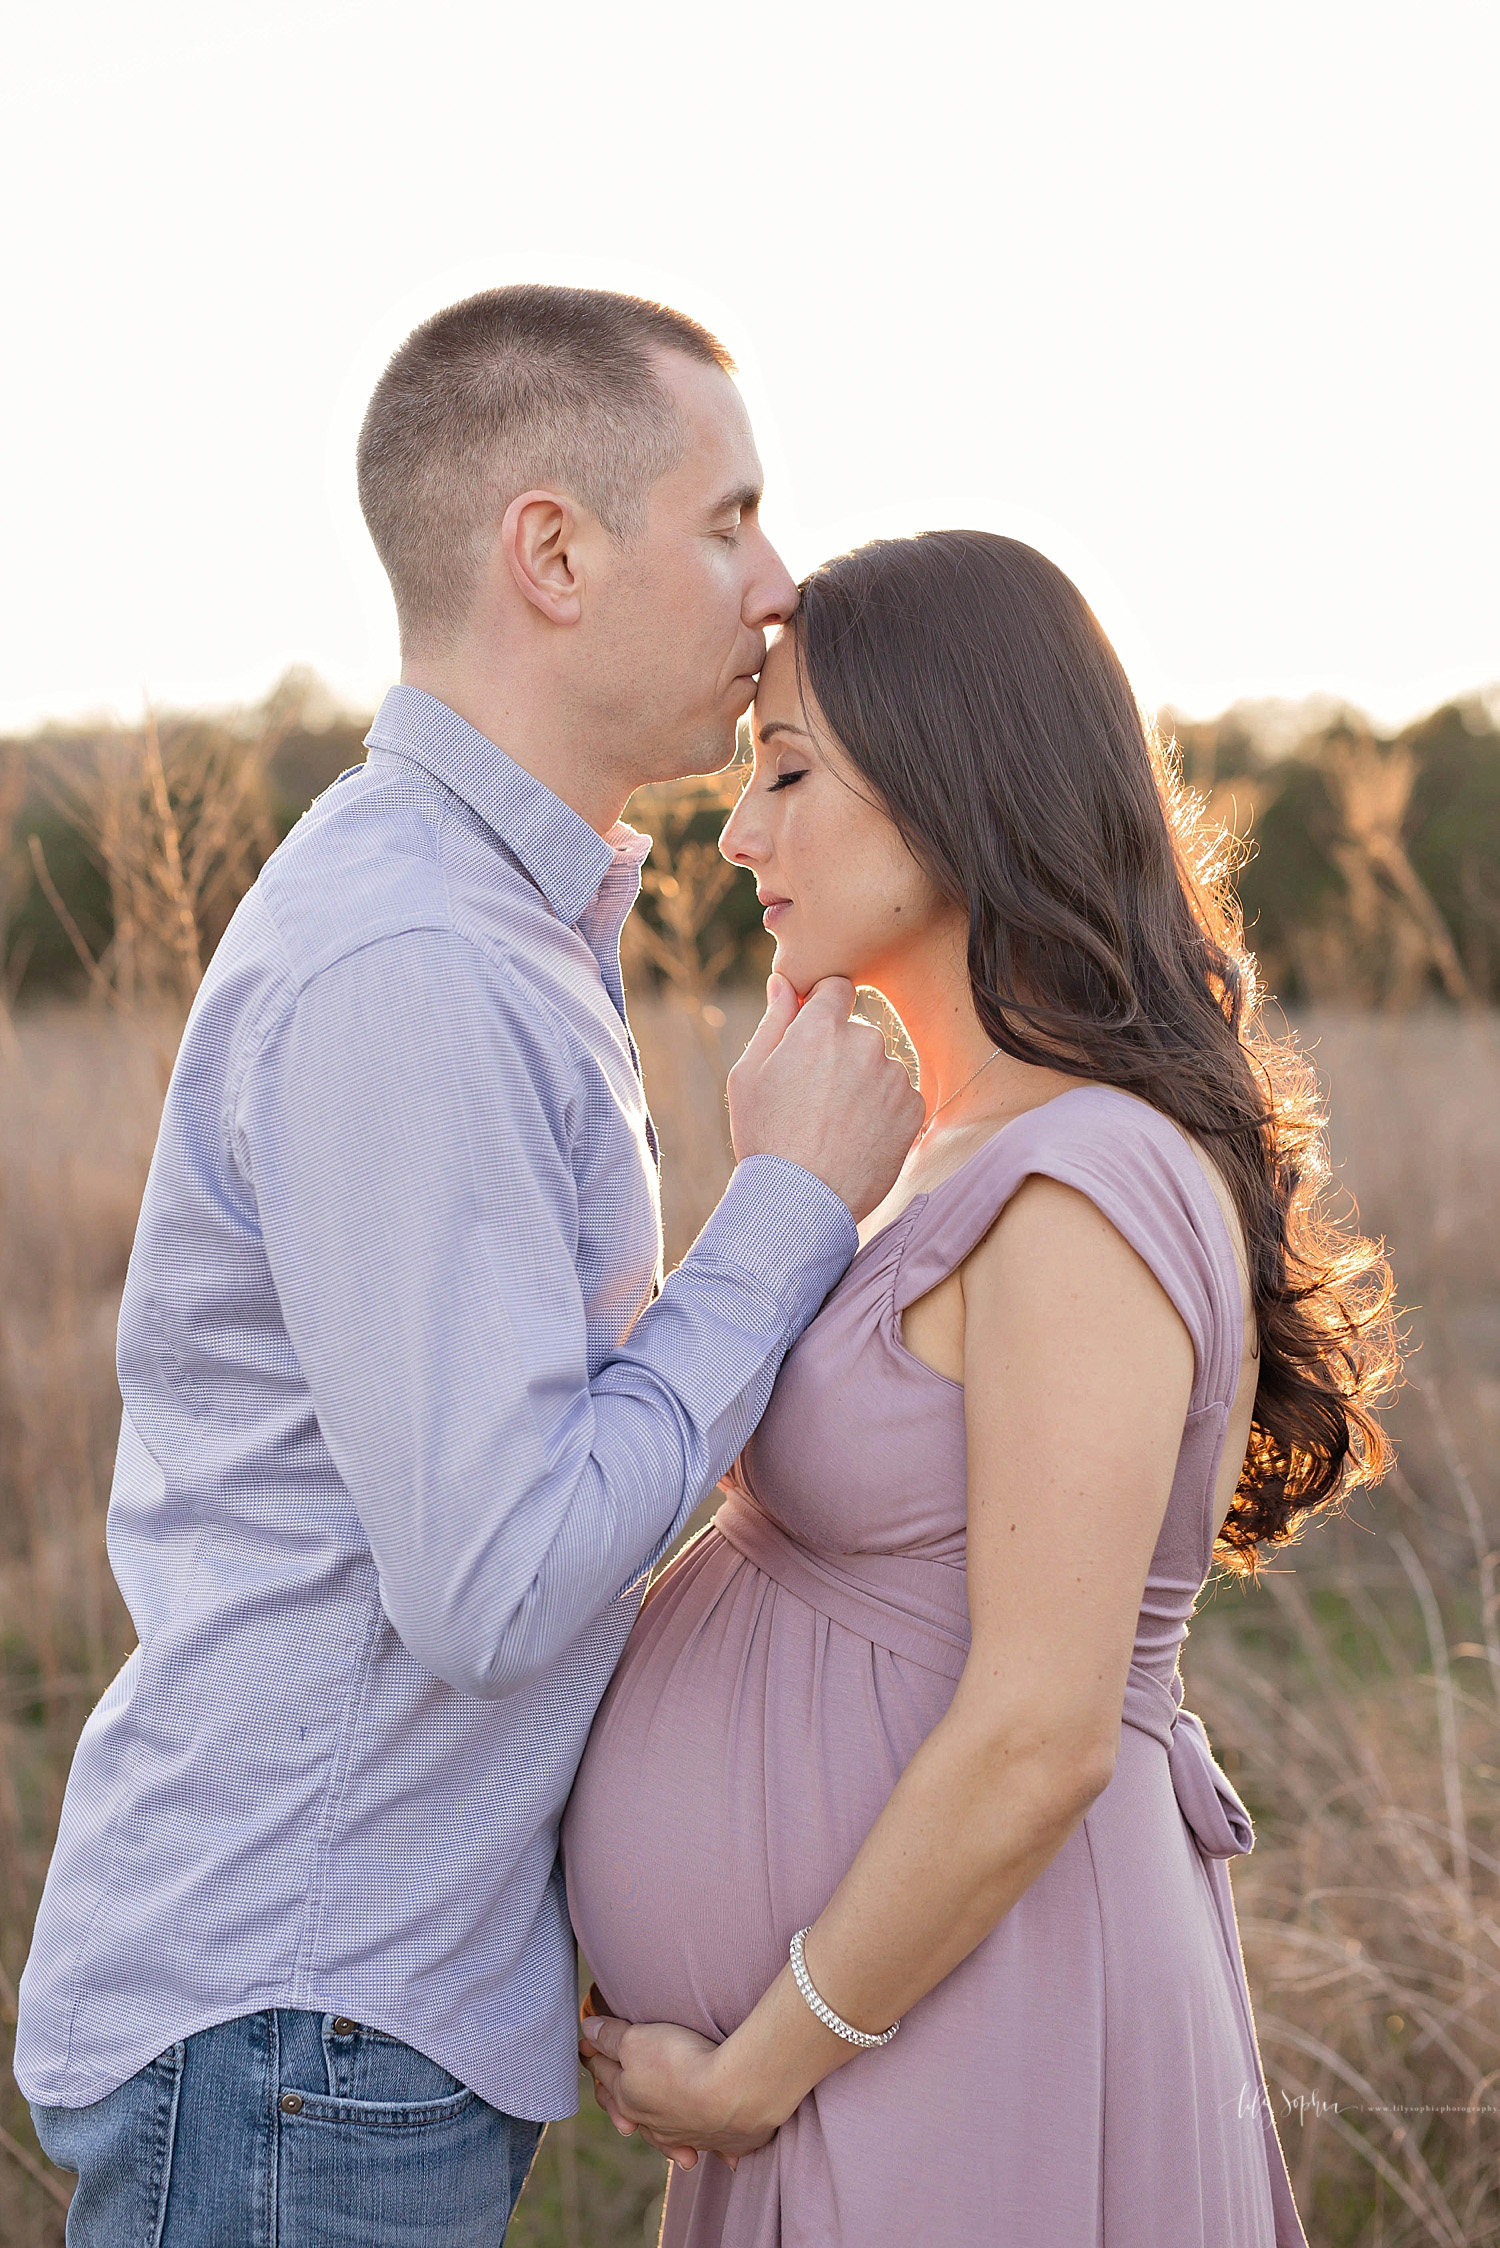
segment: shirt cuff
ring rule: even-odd
[[[684,1262],[701,1257],[750,1273],[771,1302],[782,1306],[789,1339],[801,1334],[848,1267],[858,1247],[857,1228],[848,1206],[833,1190],[802,1167],[773,1154],[755,1154],[738,1163],[723,1197]]]

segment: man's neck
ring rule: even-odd
[[[538,707],[545,700],[504,679],[478,678],[464,668],[436,659],[404,658],[401,680],[432,695],[581,816],[597,833],[606,838],[618,823],[631,790],[592,743],[582,743],[566,721]]]

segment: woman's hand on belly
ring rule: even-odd
[[[592,2012],[582,2022],[579,2055],[593,2076],[597,2097],[620,2129],[638,2128],[661,2151],[680,2163],[689,2150],[718,2153],[732,2169],[740,2156],[766,2144],[823,2077],[849,2060],[857,2049],[833,2033],[805,2006],[789,1965],[780,1972],[746,2020],[721,2045],[678,2024],[633,2024]]]
[[[785,2118],[759,2111],[746,2097],[748,2089],[722,2059],[728,2049],[676,2024],[630,2024],[608,2016],[590,2015],[582,2022],[579,2052],[592,2078],[599,2103],[623,2133],[635,2130],[684,2169],[694,2166],[700,2152],[718,2153],[733,2170],[740,2156],[768,2142]]]

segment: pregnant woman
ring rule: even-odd
[[[1318,1204],[1318,1114],[1306,1071],[1264,1037],[1223,869],[1157,756],[1116,656],[1074,586],[1029,547],[974,532],[873,544],[817,571],[761,679],[753,777],[723,836],[726,855],[754,871],[781,974],[800,992],[835,974],[884,993],[917,1047],[928,1121],[844,1278],[794,1349],[714,1523],[654,1586],[594,1727],[564,1830],[571,1909],[605,2017],[585,2025],[584,2052],[615,2121],[676,2152],[662,2237],[669,2248],[1290,2248],[1303,2242],[1260,2065],[1226,1869],[1252,1842],[1249,1819],[1182,1698],[1177,1656],[1214,1555],[1240,1568],[1385,1456],[1371,1407],[1391,1369],[1387,1274],[1372,1244],[1337,1234]]]

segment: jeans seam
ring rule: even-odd
[[[159,2117],[153,2131],[153,2165],[150,2186],[150,2199],[154,2214],[145,2248],[159,2248],[164,2230],[171,2180],[176,2128],[185,2056],[185,2044],[177,2041],[161,2059],[170,2057],[171,2079],[164,2119]]]
[[[454,2120],[480,2099],[469,2087],[461,2087],[457,2093],[430,2100],[403,2102],[363,2100],[336,2095],[302,2094],[303,2106],[297,2111],[299,2127],[307,2131],[330,2125],[355,2125],[371,2131],[413,2132]]]
[[[262,2112],[262,2122],[266,2143],[266,2248],[277,2248],[279,2229],[279,2166],[280,2026],[278,2013],[272,2009],[266,2016],[268,2028],[268,2070],[267,2099]]]

